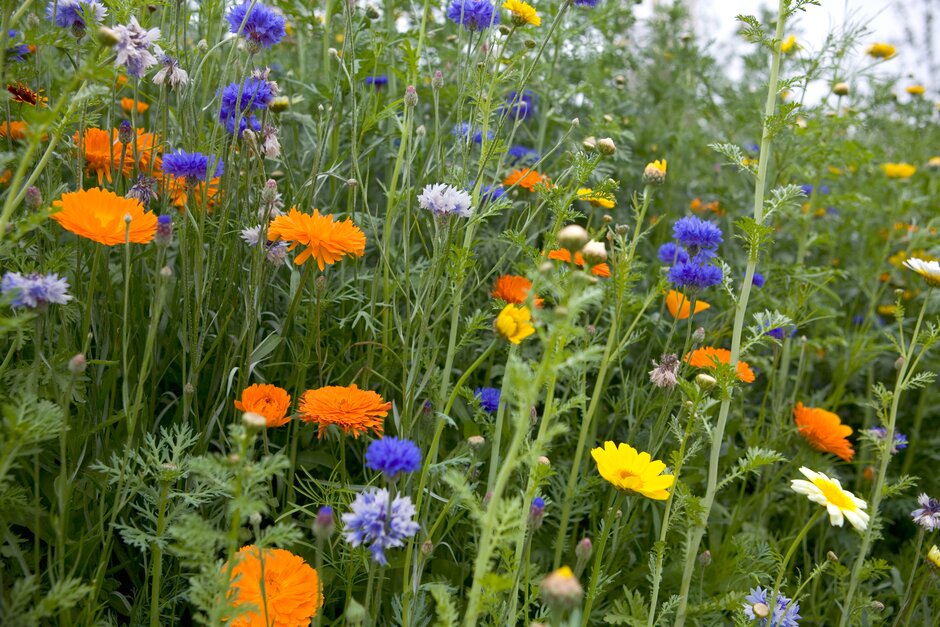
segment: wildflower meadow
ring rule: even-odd
[[[0,11],[0,381],[0,624],[13,626],[230,625],[238,627],[367,626],[940,626],[940,385],[940,102],[898,63],[898,44],[874,39],[864,21],[835,24],[821,46],[804,41],[800,25],[825,18],[819,1],[740,2],[734,53],[694,27],[687,1],[615,0],[201,0],[5,0]]]

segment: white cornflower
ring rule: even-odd
[[[436,215],[444,216],[452,214],[467,218],[472,215],[472,199],[468,193],[445,184],[427,185],[417,199],[422,208],[430,210]]]
[[[163,68],[158,71],[153,78],[153,83],[157,85],[162,85],[166,84],[170,89],[180,89],[189,84],[189,77],[187,72],[179,67],[178,61],[174,58],[166,54],[158,44],[154,46],[158,62],[162,64]]]

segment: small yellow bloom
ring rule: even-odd
[[[794,35],[791,35],[787,38],[781,42],[780,49],[781,53],[786,54],[793,52],[799,48]]]
[[[647,164],[643,173],[643,180],[645,184],[654,185],[658,185],[663,183],[665,179],[667,170],[667,161],[664,159],[660,159]]]
[[[927,163],[927,167],[932,170],[936,170],[940,169],[940,156],[934,156],[929,159]]]
[[[916,166],[908,163],[884,163],[882,166],[883,171],[888,178],[897,179],[909,179],[916,173]]]
[[[896,54],[896,49],[894,45],[883,43],[875,43],[868,48],[866,52],[871,57],[885,60],[893,58]]]
[[[539,17],[535,8],[522,0],[507,0],[501,7],[509,11],[512,15],[513,22],[519,25],[531,24],[538,27],[541,23],[541,18]]]
[[[905,88],[905,91],[909,94],[913,96],[922,96],[926,90],[924,86],[919,84],[914,84],[916,85],[911,85]]]
[[[518,344],[527,337],[535,333],[535,329],[532,323],[531,312],[528,307],[519,307],[512,304],[507,304],[497,317],[495,323],[495,327],[498,333],[513,344]]]
[[[590,188],[579,188],[576,194],[578,199],[588,202],[593,205],[596,206],[609,209],[615,207],[615,202],[612,196],[605,194],[597,194]]]
[[[612,441],[606,441],[603,446],[592,449],[591,454],[597,465],[599,474],[617,489],[633,492],[654,500],[666,500],[669,495],[668,489],[673,486],[676,478],[672,475],[662,475],[667,465],[659,460],[653,460],[648,452],[639,452],[624,442],[616,446]]]
[[[936,568],[940,568],[940,549],[937,545],[933,545],[928,552],[927,558],[930,563]]]

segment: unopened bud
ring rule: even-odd
[[[843,96],[848,95],[849,91],[849,87],[848,83],[844,82],[838,82],[833,87],[833,91],[836,95]]]
[[[434,546],[431,540],[427,540],[421,544],[421,552],[424,557],[429,557],[433,552]]]
[[[485,444],[485,437],[478,435],[473,435],[475,436],[470,436],[467,440],[468,445],[471,449],[478,450],[482,448]]]
[[[154,237],[154,242],[157,246],[164,247],[168,246],[172,240],[173,228],[172,217],[167,214],[160,214],[157,219],[157,225]]]
[[[615,144],[612,139],[608,137],[609,138],[603,138],[597,141],[597,147],[600,152],[605,155],[612,155],[616,152],[616,148]]]
[[[116,45],[119,40],[117,33],[112,29],[105,27],[98,28],[97,37],[98,41],[102,46],[109,47]]]
[[[436,70],[431,80],[431,85],[433,89],[438,90],[442,88],[444,84],[444,79],[443,74],[440,70]]]
[[[173,272],[171,267],[167,265],[160,269],[160,276],[164,279],[168,279],[173,276]]]
[[[185,394],[194,394],[195,390],[195,388],[191,382],[188,382],[184,385],[183,390]]]
[[[324,292],[325,292],[328,285],[328,280],[326,275],[321,275],[317,277],[315,284],[317,291],[322,294]]]
[[[537,463],[539,463],[539,464],[547,467],[551,465],[550,462],[549,458],[545,456],[539,456],[537,459]]]
[[[27,187],[25,194],[24,201],[27,208],[34,211],[39,209],[41,207],[43,199],[40,191],[37,187],[30,185],[32,186]]]
[[[378,9],[375,5],[371,4],[366,7],[365,13],[367,18],[372,19],[377,19],[381,16]]]
[[[705,331],[703,327],[699,327],[692,333],[692,340],[693,344],[700,344],[704,341],[705,335]]]
[[[695,382],[701,389],[706,390],[710,390],[716,385],[717,381],[714,377],[704,373],[699,373],[695,378]]]
[[[572,128],[577,128],[580,126],[580,122],[579,118],[573,118],[570,123]]]
[[[416,89],[413,85],[406,86],[406,88],[403,100],[406,107],[414,108],[418,103],[418,97]]]
[[[329,56],[334,58],[339,59],[339,57],[337,49],[330,47],[327,52]]]
[[[254,512],[250,514],[249,519],[250,524],[255,527],[260,525],[262,521],[262,515],[258,512]]]
[[[415,132],[416,136],[420,138],[425,136],[426,134],[426,128],[423,124],[418,126],[415,130]]]
[[[245,426],[251,429],[264,429],[267,425],[267,421],[264,416],[253,412],[246,412],[242,414],[242,421]]]
[[[353,188],[358,187],[358,182],[356,179],[350,178],[351,179],[347,179],[346,184],[348,187]]]
[[[598,265],[605,262],[607,259],[607,252],[604,243],[596,241],[590,241],[583,247],[581,252],[585,262],[591,266]]]
[[[335,520],[333,510],[330,506],[321,506],[318,510],[316,516],[312,525],[312,529],[315,537],[321,540],[327,540],[332,536],[335,530]]]
[[[876,612],[879,612],[883,611],[885,607],[883,603],[877,600],[873,600],[870,605],[871,609]]]
[[[125,120],[120,123],[118,130],[118,140],[122,143],[126,145],[131,143],[134,135],[133,128],[129,121]],[[129,150],[131,146],[125,146],[124,150]]]
[[[78,353],[71,358],[68,363],[68,370],[75,375],[82,374],[87,369],[87,359],[83,353]]]
[[[271,111],[275,113],[280,113],[288,109],[290,105],[290,99],[286,96],[278,96],[273,98],[268,106]]]
[[[594,151],[597,145],[597,141],[595,137],[589,136],[582,141],[582,145],[586,151]]]
[[[661,160],[657,160],[646,165],[643,174],[643,182],[647,185],[662,185],[664,182],[666,177],[667,163],[665,159]]]
[[[827,559],[831,562],[838,563],[839,561],[839,557],[831,550],[827,552]]]
[[[586,230],[578,224],[572,224],[566,226],[560,230],[557,237],[559,245],[573,253],[583,248],[588,242],[589,236]]]
[[[698,560],[700,564],[704,567],[708,567],[711,563],[712,559],[711,552],[706,549],[698,556]]]
[[[352,598],[351,597],[349,603],[347,606],[344,617],[345,619],[345,623],[351,627],[360,627],[365,624],[365,623],[368,618],[368,614],[365,607]]]
[[[903,356],[899,357],[898,357],[894,363],[894,369],[899,370],[904,366],[905,362],[905,358]]]
[[[765,618],[769,616],[770,610],[769,606],[767,604],[760,602],[753,604],[752,609],[753,613],[759,618]]]
[[[553,611],[562,612],[568,611],[578,606],[583,598],[584,592],[582,587],[569,567],[565,566],[554,571],[545,577],[540,586],[541,598]]]
[[[528,49],[533,49],[537,46],[536,41],[530,38],[526,38],[523,42],[523,45]]]
[[[587,561],[590,557],[593,551],[592,540],[586,536],[579,541],[575,549],[575,554],[579,562],[580,561]]]

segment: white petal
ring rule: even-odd
[[[830,518],[830,523],[834,526],[842,527],[844,522],[844,518],[842,510],[835,506],[836,505],[828,504],[827,508]]]

